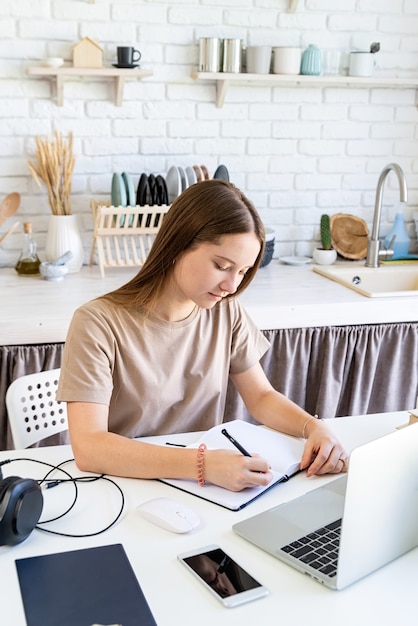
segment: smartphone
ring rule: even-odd
[[[231,608],[267,595],[269,590],[257,581],[217,545],[210,545],[205,547],[189,551],[178,555],[178,558],[206,587],[225,607]]]

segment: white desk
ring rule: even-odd
[[[222,624],[241,626],[251,624],[273,624],[321,626],[331,622],[341,626],[372,624],[405,626],[415,622],[418,553],[416,549],[361,581],[342,591],[331,591],[238,537],[231,529],[232,524],[301,494],[333,478],[327,477],[308,479],[302,474],[268,492],[241,512],[231,512],[155,481],[116,479],[126,495],[126,509],[123,517],[115,527],[96,537],[80,539],[58,537],[34,531],[26,541],[14,547],[0,547],[0,591],[1,623],[10,626],[25,626],[25,621],[14,560],[18,558],[115,543],[123,544],[156,620],[158,626],[171,626],[178,623],[203,626]],[[250,572],[271,590],[268,597],[234,609],[225,609],[176,561],[177,554],[190,548],[202,546],[217,542]],[[53,523],[54,529],[66,532],[88,533],[105,526],[119,509],[119,496],[113,486],[101,483],[81,485],[77,508],[64,521]],[[177,535],[154,526],[140,517],[134,508],[144,501],[163,494],[185,502],[201,515],[202,525],[191,534]],[[328,421],[349,451],[354,446],[392,431],[395,427],[408,421],[406,412],[334,419]],[[69,445],[32,450],[0,452],[0,459],[30,457],[55,463],[72,457]],[[73,497],[71,485],[62,485],[45,492],[45,512],[57,511]],[[38,464],[21,461],[3,467],[4,474],[38,478],[46,473]],[[186,443],[196,438],[190,435],[176,435],[177,440]],[[71,463],[68,467],[74,476],[77,471]]]

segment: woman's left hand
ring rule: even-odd
[[[309,477],[315,475],[320,475],[328,473],[337,473],[346,472],[348,468],[348,456],[343,447],[331,430],[322,422],[317,422],[308,437],[305,446],[301,461],[301,469],[307,469],[306,475]]]

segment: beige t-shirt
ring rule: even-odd
[[[241,373],[256,364],[269,347],[268,341],[247,315],[236,299],[222,301],[212,309],[196,308],[186,320],[171,323],[149,315],[145,320],[142,312],[115,305],[99,298],[84,305],[75,312],[66,338],[57,397],[60,401],[74,401],[100,403],[109,406],[108,430],[130,437],[134,437],[204,430],[222,422],[229,373]]]

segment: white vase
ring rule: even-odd
[[[52,261],[59,257],[69,250],[72,252],[73,256],[67,263],[69,273],[79,272],[83,264],[84,256],[84,251],[76,215],[67,215],[63,216],[51,215],[49,219],[49,223],[45,249],[47,261]]]
[[[313,249],[313,259],[316,264],[323,265],[328,265],[332,264],[336,261],[337,257],[337,252],[333,249],[327,250],[319,248]]]

